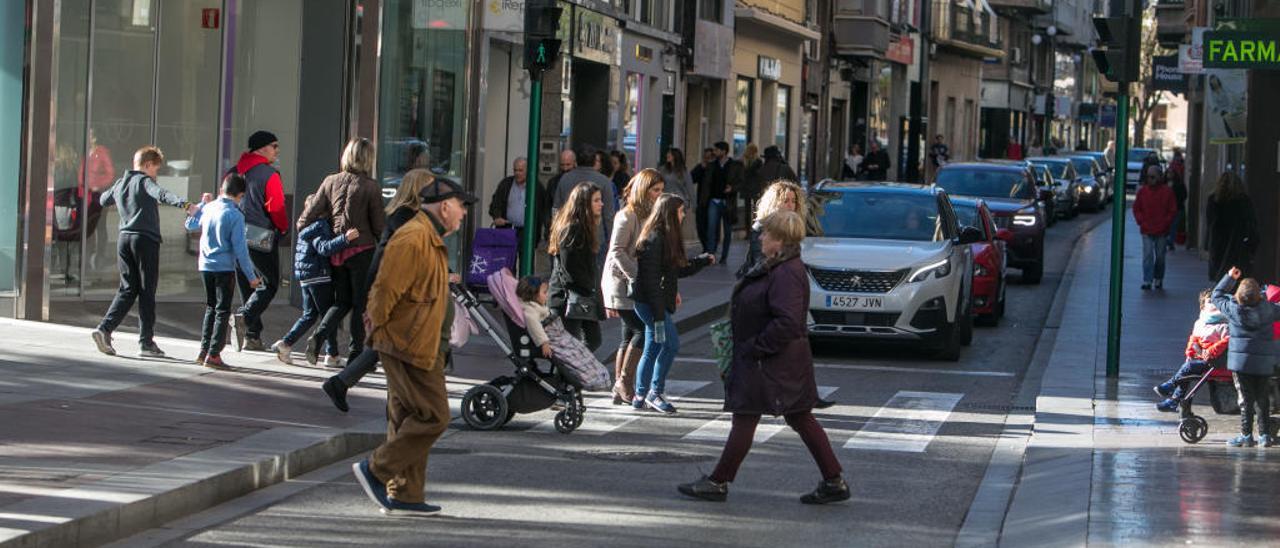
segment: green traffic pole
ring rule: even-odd
[[[1118,178],[1120,182],[1118,200],[1113,197],[1113,222],[1111,240],[1111,261],[1109,303],[1107,349],[1107,377],[1116,379],[1119,374],[1120,346],[1121,338],[1124,240],[1125,236],[1125,212],[1127,196],[1125,189],[1127,182],[1127,164],[1129,153],[1129,83],[1120,83],[1120,94],[1118,99],[1116,127],[1116,157],[1113,178]],[[1139,173],[1139,186],[1143,182]]]
[[[538,159],[538,145],[540,130],[542,87],[542,74],[535,71],[530,74],[532,82],[531,90],[529,124],[525,205],[525,227],[521,249],[519,270],[521,278],[533,274],[535,244],[539,228],[537,219]]]

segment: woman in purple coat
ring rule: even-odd
[[[681,493],[704,500],[723,501],[740,465],[750,449],[758,422],[763,414],[782,415],[789,426],[799,434],[819,467],[823,480],[815,490],[801,497],[801,503],[823,504],[850,499],[850,490],[841,475],[842,470],[825,432],[811,412],[818,399],[811,352],[806,331],[806,317],[809,305],[809,285],[805,267],[799,256],[799,245],[805,234],[805,224],[800,215],[789,211],[778,211],[761,220],[761,249],[765,259],[745,275],[735,288],[731,305],[731,322],[733,333],[733,358],[726,382],[725,411],[733,413],[732,427],[721,458],[711,475],[678,487]]]

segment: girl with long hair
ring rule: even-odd
[[[690,172],[687,168],[684,153],[678,148],[673,147],[667,150],[664,161],[659,172],[666,184],[666,192],[679,196],[689,204],[694,197],[693,191],[694,183]]]
[[[552,315],[562,318],[565,330],[583,341],[593,353],[601,344],[600,321],[605,319],[598,290],[600,279],[596,258],[600,245],[601,218],[603,207],[602,189],[592,183],[584,182],[574,187],[564,205],[559,210],[551,226],[548,251],[553,261],[548,307]]]
[[[1234,172],[1226,171],[1221,174],[1206,204],[1206,215],[1210,258],[1208,276],[1213,280],[1218,280],[1233,266],[1237,266],[1248,275],[1252,269],[1253,256],[1259,241],[1255,209],[1242,181]]]
[[[620,318],[622,322],[622,336],[615,360],[615,384],[613,388],[614,405],[628,405],[633,400],[635,372],[643,351],[645,326],[635,311],[635,303],[629,295],[629,289],[638,276],[638,266],[636,258],[636,246],[642,223],[647,219],[657,199],[664,192],[665,182],[656,170],[649,168],[638,172],[628,183],[625,196],[625,206],[615,217],[601,284],[604,295],[607,316]]]
[[[704,267],[715,263],[715,256],[706,252],[692,259],[686,257],[680,227],[686,215],[685,200],[672,194],[663,194],[657,200],[638,237],[637,254],[638,274],[634,287],[635,312],[645,326],[644,350],[637,368],[636,384],[632,404],[634,409],[642,409],[647,406],[664,413],[671,414],[676,412],[676,408],[664,398],[665,380],[679,347],[678,334],[672,317],[681,303],[677,279],[695,274]]]

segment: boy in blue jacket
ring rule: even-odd
[[[304,227],[299,233],[295,248],[294,271],[295,277],[302,289],[303,312],[283,338],[272,346],[279,360],[288,365],[292,365],[292,347],[327,311],[335,300],[331,285],[329,257],[341,251],[360,236],[358,229],[350,228],[343,235],[335,236],[328,220],[321,218]],[[336,331],[325,343],[327,356],[326,365],[337,362],[337,348]],[[309,209],[316,196],[312,194],[306,198],[306,208]]]
[[[1251,278],[1241,279],[1243,273],[1233,266],[1212,292],[1212,301],[1227,318],[1230,331],[1228,354],[1228,368],[1232,373],[1240,397],[1241,419],[1241,435],[1227,441],[1231,447],[1252,447],[1259,444],[1265,447],[1273,446],[1270,412],[1270,378],[1274,374],[1279,352],[1274,337],[1273,324],[1280,320],[1280,304],[1267,302],[1257,281]],[[1255,415],[1257,419],[1259,437],[1257,441],[1252,437]],[[1237,279],[1240,283],[1233,295],[1228,292]]]
[[[254,289],[261,283],[255,272],[245,239],[245,219],[239,205],[247,189],[245,177],[232,172],[224,178],[221,185],[221,196],[215,200],[207,193],[200,207],[186,222],[187,231],[201,231],[199,265],[206,293],[206,307],[202,327],[201,350],[196,362],[211,369],[227,369],[219,354],[226,344],[232,302],[236,285],[236,272],[239,268]]]

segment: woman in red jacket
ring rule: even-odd
[[[1165,266],[1165,256],[1167,235],[1177,213],[1176,197],[1172,189],[1165,183],[1160,168],[1156,165],[1149,165],[1144,172],[1143,185],[1139,188],[1133,207],[1134,218],[1139,226],[1143,242],[1143,279],[1142,290],[1162,289]]]

